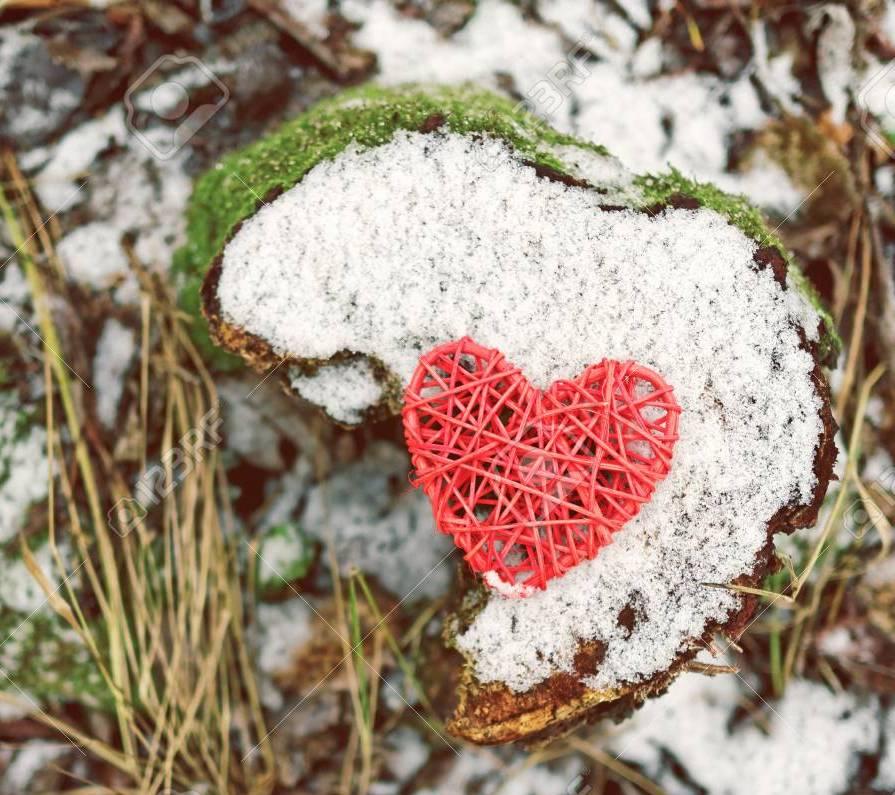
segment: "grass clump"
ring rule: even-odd
[[[69,338],[63,348],[50,308],[50,281],[38,263],[55,257],[29,225],[34,202],[11,153],[4,154],[3,166],[14,196],[0,195],[0,209],[27,279],[44,348],[44,382],[48,471],[57,474],[49,481],[48,545],[61,586],[55,587],[37,564],[27,544],[20,544],[25,564],[43,589],[53,620],[62,623],[84,652],[79,660],[92,668],[91,685],[99,688],[117,727],[113,738],[99,738],[18,696],[0,695],[118,771],[127,791],[151,795],[167,790],[188,790],[199,781],[220,795],[268,795],[274,787],[274,763],[243,633],[243,602],[234,540],[222,528],[233,522],[227,485],[215,445],[208,442],[219,405],[215,387],[166,289],[134,263],[143,289],[143,364],[139,376],[141,439],[144,463],[150,434],[159,440],[163,485],[158,502],[145,511],[125,511],[135,501],[126,478],[84,411],[86,386],[62,357],[79,342]],[[150,383],[161,421],[160,427],[150,426]],[[173,449],[191,457],[191,468],[175,468]]]

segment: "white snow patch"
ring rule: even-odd
[[[291,520],[303,498],[312,479],[313,466],[307,457],[299,457],[291,469],[285,473],[278,481],[267,505],[263,516],[259,521],[259,529],[266,530],[287,522]]]
[[[670,164],[694,179],[716,183],[723,190],[744,194],[753,202],[782,216],[794,210],[804,198],[805,192],[793,183],[784,170],[761,154],[757,154],[744,172],[728,172],[728,139],[733,132],[760,129],[767,121],[754,88],[745,77],[728,84],[711,75],[686,74],[649,80],[630,80],[609,65],[592,66],[588,80],[576,89],[579,109],[573,123],[577,135],[604,145],[633,172],[650,173],[665,171]]]
[[[859,77],[855,78],[856,103],[861,110],[875,117],[885,132],[895,135],[895,64],[882,62],[869,53],[865,53],[867,65]]]
[[[890,708],[886,720],[884,731],[885,740],[877,777],[874,782],[874,787],[883,791],[895,791],[895,708]]]
[[[637,45],[638,34],[636,28],[622,15],[615,12],[609,3],[594,2],[590,0],[542,0],[538,4],[538,12],[545,22],[554,24],[564,33],[568,40],[576,42],[577,46],[586,48],[606,61],[624,65],[631,57]],[[629,17],[643,28],[651,25],[649,12],[639,0],[629,1]]]
[[[45,77],[33,70],[21,70],[23,52],[33,47],[32,54],[44,46],[43,39],[27,30],[28,22],[16,27],[5,25],[0,31],[0,104],[15,109],[8,113],[6,135],[17,142],[27,141],[37,135],[46,134],[46,115],[39,98],[36,103],[27,101],[31,97],[38,98],[45,97],[44,101],[49,102],[53,113],[67,114],[76,110],[81,99],[77,93],[58,83],[48,86]]]
[[[551,151],[565,167],[569,175],[605,189],[604,204],[628,205],[638,202],[641,197],[639,191],[634,184],[634,174],[629,170],[615,157],[603,155],[593,151],[572,145],[553,146]]]
[[[183,167],[190,152],[186,149],[166,161],[157,160],[136,136],[128,135],[122,105],[117,105],[104,116],[77,126],[54,145],[30,151],[24,159],[25,167],[39,171],[34,178],[35,189],[43,205],[54,214],[70,209],[89,198],[90,209],[99,222],[88,225],[98,237],[94,242],[101,253],[109,253],[111,258],[105,268],[105,272],[120,273],[127,269],[121,251],[112,249],[126,232],[135,234],[135,255],[144,265],[157,269],[168,268],[173,252],[184,240],[185,206],[192,189],[192,180]],[[124,284],[116,291],[118,302],[134,303],[138,296],[136,280],[128,272]],[[104,163],[97,160],[100,154],[113,145],[126,148]],[[81,254],[90,256],[88,233],[79,228],[70,234],[80,233]],[[170,135],[168,128],[153,128],[142,131],[148,137]],[[103,268],[101,261],[91,265],[92,272]]]
[[[164,270],[169,266],[174,252],[185,240],[185,208],[192,189],[192,181],[185,169],[185,162],[190,153],[184,149],[168,160],[161,161],[155,158],[136,139],[130,138],[127,152],[109,162],[107,172],[93,183],[90,206],[95,215],[105,219],[119,231],[119,237],[128,232],[135,236],[134,252],[141,263],[153,269]],[[118,301],[133,302],[136,296],[136,285],[135,281],[129,293],[119,292]]]
[[[19,699],[16,703],[4,701],[0,701],[0,723],[12,722],[26,717],[32,713],[32,709],[38,705],[37,700],[23,691],[22,693],[17,693]]]
[[[313,613],[310,607],[303,599],[295,598],[287,601],[273,604],[258,604],[256,616],[256,625],[260,632],[259,653],[257,659],[260,670],[270,675],[289,666],[291,655],[309,641],[312,636]]]
[[[753,49],[753,59],[752,68],[756,77],[765,89],[781,106],[788,113],[800,113],[800,107],[797,101],[802,92],[801,86],[794,73],[794,53],[786,51],[771,56],[768,38],[768,25],[764,19],[757,19],[752,24],[750,30]]]
[[[356,44],[379,54],[379,81],[388,84],[411,82],[454,84],[472,82],[506,93],[499,76],[511,76],[515,91],[526,106],[558,127],[605,146],[634,172],[664,171],[669,164],[694,178],[720,183],[724,189],[745,194],[762,206],[784,216],[796,208],[805,195],[778,169],[759,168],[756,174],[728,174],[728,141],[734,133],[756,130],[768,120],[749,78],[753,72],[789,112],[799,112],[793,98],[801,93],[790,54],[769,56],[764,26],[754,26],[755,60],[735,81],[724,81],[713,75],[688,73],[646,80],[661,71],[664,55],[660,37],[649,37],[639,47],[637,27],[649,27],[650,14],[642,0],[624,2],[627,19],[608,4],[582,0],[546,0],[538,4],[538,13],[552,28],[526,20],[517,6],[502,0],[482,0],[468,23],[449,39],[442,36],[424,20],[407,19],[385,0],[347,0],[341,10],[362,26],[354,38]],[[782,185],[772,184],[780,176]],[[597,54],[599,62],[587,56]]]
[[[453,546],[450,540],[436,532],[429,501],[421,491],[412,489],[407,480],[409,464],[406,454],[402,449],[384,442],[377,442],[371,446],[361,459],[337,472],[331,478],[309,490],[306,506],[299,523],[305,531],[326,543],[331,531],[340,568],[346,574],[353,566],[377,577],[382,584],[395,594],[410,600],[443,593],[449,581],[455,560],[451,553]]]
[[[795,184],[785,170],[778,164],[772,161],[763,150],[758,150],[751,160],[747,169],[741,173],[719,173],[714,177],[715,184],[723,190],[744,195],[753,203],[782,218],[794,212],[805,201],[806,191]]]
[[[24,307],[30,296],[30,291],[26,280],[19,268],[10,261],[0,266],[0,310],[0,330],[10,332],[15,328],[21,317],[27,317]]]
[[[93,383],[96,394],[96,408],[99,419],[108,428],[114,428],[118,407],[124,387],[124,376],[133,358],[135,351],[135,336],[133,331],[111,317],[104,326],[98,342],[94,362],[94,374]]]
[[[48,464],[46,454],[46,432],[43,427],[27,419],[18,404],[15,393],[0,394],[0,544],[12,539],[21,529],[29,507],[46,496],[48,491]]]
[[[427,787],[413,790],[414,795],[444,795],[458,793],[477,792],[483,795],[579,795],[584,795],[591,790],[586,781],[587,771],[579,757],[568,757],[549,766],[542,764],[531,764],[529,755],[520,752],[513,755],[508,763],[491,749],[463,747],[458,753],[450,768],[443,774],[435,788]]]
[[[282,10],[293,19],[305,26],[309,33],[316,38],[323,40],[330,34],[325,21],[328,14],[328,0],[283,0],[281,4]]]
[[[39,611],[52,615],[53,609],[49,606],[46,593],[36,578],[31,574],[22,558],[16,553],[15,557],[0,556],[0,604],[25,616],[29,616]],[[61,583],[57,566],[48,543],[33,552],[35,561],[52,588],[58,587]]]
[[[283,696],[272,682],[272,677],[283,670],[287,670],[296,652],[311,640],[313,635],[313,611],[304,599],[296,598],[273,604],[258,604],[252,634],[257,648],[256,661],[261,678],[262,702],[271,710],[279,709],[283,703]]]
[[[388,768],[399,782],[405,783],[411,780],[427,761],[430,755],[430,747],[423,739],[418,732],[408,727],[402,726],[389,734],[385,756],[385,761]]]
[[[825,655],[840,658],[854,658],[855,642],[847,626],[838,626],[822,634],[819,638],[817,644],[818,651]]]
[[[833,121],[840,124],[844,122],[849,103],[850,90],[855,81],[852,52],[855,36],[855,24],[846,6],[832,3],[813,9],[809,17],[809,30],[821,30],[817,45],[817,64],[819,80],[825,95],[831,104],[831,115]]]
[[[286,532],[282,533],[269,534],[263,541],[258,550],[258,562],[259,580],[263,583],[272,581],[275,585],[286,585],[288,573],[295,563],[308,555],[307,544],[303,537],[297,532]]]
[[[516,598],[522,598],[530,596],[536,592],[536,588],[521,583],[511,584],[504,581],[496,571],[488,571],[483,574],[483,579],[490,588],[505,597]]]
[[[392,86],[409,82],[452,84],[471,82],[499,90],[498,72],[511,74],[520,95],[527,98],[546,118],[566,119],[570,110],[568,86],[581,80],[583,75],[576,67],[581,55],[575,47],[571,53],[556,30],[528,23],[514,4],[505,0],[481,0],[468,23],[450,38],[444,38],[424,20],[414,20],[400,14],[388,0],[346,0],[342,5],[342,14],[363,25],[352,38],[356,46],[375,51],[378,56],[378,82]]]
[[[684,793],[701,786],[715,795],[792,795],[834,795],[848,790],[860,762],[859,754],[875,752],[880,732],[880,710],[876,699],[861,699],[853,694],[834,694],[824,686],[801,680],[790,681],[783,699],[772,704],[766,716],[770,734],[748,720],[730,729],[728,725],[741,698],[755,696],[736,676],[703,677],[688,673],[675,682],[664,697],[648,701],[611,743],[612,751],[643,768],[647,776],[670,793]],[[683,767],[691,782],[682,781],[671,768],[669,756]]]
[[[108,222],[96,221],[75,228],[60,240],[57,247],[57,253],[69,277],[73,280],[97,290],[107,289],[112,286],[128,272],[128,263],[121,246],[121,232]]]
[[[257,466],[272,470],[283,469],[284,463],[280,452],[281,430],[267,417],[267,411],[276,411],[277,407],[267,394],[257,394],[254,390],[256,383],[227,379],[222,379],[218,385],[218,392],[222,402],[223,429],[228,449],[238,453]]]
[[[795,324],[810,316],[809,334],[816,336],[817,316],[796,290],[781,291],[770,273],[753,269],[754,242],[711,210],[668,210],[655,217],[633,211],[601,212],[596,194],[539,178],[504,145],[494,139],[475,142],[457,135],[398,134],[391,143],[362,153],[352,149],[314,168],[301,182],[248,220],[224,251],[219,296],[226,320],[269,340],[279,352],[324,359],[343,349],[374,356],[407,383],[423,350],[467,334],[485,346],[498,347],[541,388],[605,357],[634,359],[657,370],[672,384],[683,411],[673,467],[649,503],[600,555],[526,600],[493,599],[459,642],[474,659],[480,681],[501,680],[522,691],[558,670],[570,671],[579,638],[600,638],[608,648],[600,673],[587,683],[598,688],[645,678],[664,668],[710,620],[723,620],[738,602],[732,594],[700,583],[729,581],[751,570],[766,537],[766,522],[783,505],[808,501],[814,486],[813,454],[822,431],[812,379],[813,359],[800,348]],[[386,491],[379,483],[368,496],[355,475],[332,493],[332,512],[347,510],[346,521],[331,515],[333,529],[363,526],[351,536],[369,535],[372,500]],[[616,622],[620,610],[631,601],[642,602],[645,615],[628,639]],[[480,146],[494,169],[482,174]]]
[[[869,565],[862,579],[862,582],[872,588],[880,588],[889,586],[895,582],[895,555],[891,555],[879,561],[875,561]]]
[[[31,791],[32,779],[49,765],[68,753],[73,748],[72,744],[35,739],[23,744],[6,770],[0,783],[0,791],[11,793],[25,793]]]
[[[44,207],[55,213],[65,211],[79,204],[87,198],[87,192],[83,188],[90,166],[100,153],[112,145],[123,143],[127,135],[122,106],[115,106],[106,115],[82,124],[75,128],[49,149],[49,159],[34,180],[34,187]]]
[[[895,0],[885,0],[883,15],[880,21],[880,27],[881,31],[889,43],[895,45]]]
[[[335,420],[348,424],[358,424],[362,419],[364,410],[380,401],[382,394],[382,386],[377,380],[368,360],[362,359],[324,365],[313,375],[294,374],[291,379],[291,386],[305,399],[322,407]]]

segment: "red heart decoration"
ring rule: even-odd
[[[680,411],[671,387],[654,371],[632,361],[605,360],[589,367],[575,379],[555,381],[545,392],[536,388],[499,352],[465,338],[438,346],[423,356],[405,392],[403,418],[405,435],[415,473],[414,484],[422,487],[432,503],[438,530],[451,535],[474,571],[484,574],[487,584],[514,595],[527,595],[584,560],[592,559],[622,526],[635,516],[669,471]]]

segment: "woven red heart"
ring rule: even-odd
[[[545,392],[533,387],[518,368],[508,363],[500,352],[465,338],[439,346],[423,356],[405,393],[403,416],[405,435],[415,472],[414,481],[430,498],[439,531],[450,534],[474,571],[486,574],[486,582],[514,594],[528,594],[583,561],[594,558],[624,524],[634,517],[669,471],[680,411],[671,389],[656,372],[636,363],[605,360],[589,367],[575,379],[555,381]]]

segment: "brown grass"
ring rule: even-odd
[[[184,322],[166,289],[131,257],[142,288],[143,324],[139,444],[144,462],[148,445],[150,389],[160,405],[161,425],[150,430],[160,442],[160,461],[191,432],[197,443],[188,454],[192,466],[187,474],[178,471],[178,458],[165,462],[163,485],[168,494],[125,537],[111,531],[106,511],[119,500],[132,497],[117,465],[84,410],[84,387],[63,362],[61,344],[50,308],[49,268],[57,266],[50,236],[35,225],[34,201],[11,153],[3,154],[4,170],[14,188],[12,201],[0,194],[0,207],[28,280],[45,348],[46,416],[51,470],[56,472],[68,522],[64,536],[55,525],[52,501],[50,507],[50,544],[62,578],[81,568],[87,586],[77,592],[68,579],[63,590],[55,594],[23,543],[23,556],[45,589],[50,606],[80,635],[102,675],[114,702],[115,741],[92,738],[82,729],[40,711],[34,716],[118,771],[126,785],[113,791],[152,795],[164,789],[188,790],[195,782],[210,782],[217,792],[238,795],[268,795],[275,785],[274,763],[243,632],[245,618],[235,550],[224,529],[233,524],[225,476],[214,447],[208,443],[208,413],[218,409],[214,383],[188,338]],[[84,605],[89,599],[97,606],[98,616],[88,619]],[[60,548],[63,543],[75,552],[64,562]],[[242,753],[231,746],[235,728]],[[107,787],[95,786],[90,792],[113,792]],[[65,440],[56,419],[69,431]],[[66,339],[66,350],[78,344]]]

